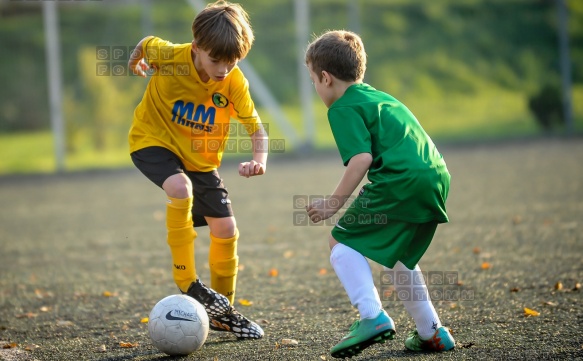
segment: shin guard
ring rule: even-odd
[[[236,286],[236,279],[238,270],[237,242],[239,234],[237,229],[233,237],[223,239],[210,235],[211,240],[209,252],[209,263],[211,278],[211,287],[218,292],[226,296],[232,305],[234,301]]]
[[[166,220],[167,230],[167,242],[170,248],[173,264],[173,277],[175,282],[182,292],[186,292],[191,283],[196,279],[196,274],[194,256],[194,240],[197,235],[193,227],[191,211],[192,207],[193,198],[179,199],[168,197]]]

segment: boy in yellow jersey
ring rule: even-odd
[[[247,14],[240,5],[219,1],[209,5],[195,17],[192,27],[193,43],[175,44],[153,36],[144,37],[137,45],[128,64],[134,74],[146,77],[148,72],[153,73],[143,97],[135,110],[129,137],[131,157],[137,168],[149,179],[165,191],[167,198],[166,207],[167,242],[170,248],[173,264],[173,277],[181,292],[193,297],[204,306],[209,316],[211,329],[231,332],[240,339],[259,339],[265,334],[257,324],[247,319],[233,308],[238,267],[237,244],[239,234],[226,189],[218,172],[224,150],[235,130],[243,130],[252,144],[252,160],[239,164],[239,174],[247,178],[265,173],[267,158],[267,137],[249,93],[249,84],[236,63],[246,56],[252,45],[254,38]],[[209,252],[210,288],[202,283],[196,273],[194,251],[195,227],[209,225],[211,239]],[[229,126],[230,118],[234,118],[243,126]]]

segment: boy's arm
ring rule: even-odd
[[[145,62],[144,57],[145,52],[143,46],[144,43],[154,37],[152,36],[146,36],[138,43],[130,55],[128,62],[128,67],[133,74],[138,76],[147,77],[146,71],[150,66]]]
[[[372,163],[372,155],[369,153],[359,153],[351,158],[339,183],[334,192],[329,198],[317,200],[308,205],[307,210],[311,220],[316,223],[332,216],[343,206],[367,173]]]
[[[268,154],[268,136],[260,122],[258,125],[259,129],[250,135],[253,148],[253,161],[240,163],[239,168],[239,173],[240,175],[248,178],[252,176],[265,174],[266,169],[266,165]]]

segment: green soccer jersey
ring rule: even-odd
[[[374,157],[368,173],[369,182],[353,204],[360,212],[375,215],[381,215],[389,220],[417,223],[436,221],[440,223],[448,222],[445,205],[450,183],[450,176],[443,158],[428,135],[408,108],[389,94],[379,91],[366,83],[352,85],[346,90],[345,94],[332,104],[328,111],[328,120],[342,159],[345,166],[353,156],[360,153],[369,153]]]

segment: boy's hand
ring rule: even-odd
[[[247,178],[258,175],[263,175],[265,172],[266,168],[265,164],[257,162],[253,160],[249,162],[244,162],[239,164],[239,174],[242,176]]]
[[[146,78],[148,74],[145,72],[150,69],[150,67],[146,62],[144,58],[141,58],[136,64],[134,61],[130,61],[130,66],[129,64],[130,69],[134,75],[137,75]]]
[[[331,198],[329,199],[314,199],[306,208],[309,216],[312,222],[317,223],[321,221],[329,218],[337,212],[342,205],[337,199]]]

